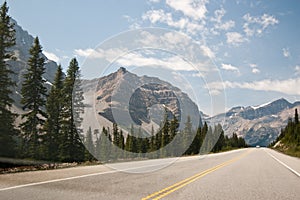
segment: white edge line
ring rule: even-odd
[[[122,172],[127,170],[140,169],[138,168],[152,167],[167,164],[165,163],[161,164],[149,165],[145,166],[135,167],[131,168],[123,169],[123,171],[119,171],[115,170],[116,171],[110,171],[95,173],[83,175],[71,177],[65,178],[56,179],[45,181],[38,182],[25,184],[14,186],[4,188],[0,188],[0,192],[3,191],[5,191],[15,189],[26,187],[34,186],[39,185],[56,182],[60,182],[63,181],[76,179],[88,177],[100,175],[107,174]]]
[[[0,192],[3,191],[27,187],[39,185],[50,183],[59,182],[63,181],[76,179],[94,176],[106,174],[108,174],[122,172],[129,170],[140,169],[140,168],[151,167],[169,164],[172,164],[176,162],[181,162],[190,161],[199,158],[199,155],[195,155],[197,156],[193,156],[187,159],[181,160],[180,159],[173,161],[165,163],[156,164],[130,168],[124,169],[120,171],[114,170],[116,171],[110,171],[95,173],[77,176],[64,178],[56,179],[45,181],[38,182],[25,184],[14,186],[4,188],[0,188]],[[203,156],[210,156],[208,155],[200,155]],[[300,177],[300,175],[296,172],[299,177]],[[209,154],[212,155],[214,154]]]
[[[270,153],[266,151],[264,151],[268,154],[274,159],[289,170],[293,173],[299,177],[300,177],[300,175],[297,171],[293,169],[283,162]]]

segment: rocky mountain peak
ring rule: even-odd
[[[119,74],[124,74],[128,72],[126,69],[127,68],[121,67],[117,70],[118,75]]]
[[[103,77],[99,78],[97,82],[93,82],[97,84],[95,93],[90,98],[96,97],[96,111],[99,115],[98,117],[104,118],[111,123],[116,123],[122,127],[130,127],[130,124],[142,126],[148,126],[151,130],[151,126],[159,126],[163,119],[165,113],[166,111],[168,116],[174,116],[185,124],[188,114],[194,123],[194,127],[199,126],[200,116],[197,105],[184,93],[178,88],[165,81],[161,80],[157,77],[143,76],[139,76],[121,67],[115,72]],[[84,94],[88,95],[88,89],[86,89]],[[89,81],[85,80],[84,83],[89,85]]]

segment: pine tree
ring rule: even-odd
[[[149,145],[149,152],[152,152],[156,150],[155,143],[154,128],[152,124],[151,131],[151,135]]]
[[[63,96],[62,92],[63,86],[64,74],[63,74],[61,66],[59,64],[56,74],[51,90],[47,99],[46,107],[47,115],[47,119],[45,123],[45,129],[46,135],[45,133],[44,140],[45,150],[47,153],[46,159],[56,161],[58,160],[59,151],[58,150],[60,142],[61,124],[62,116],[61,118]]]
[[[140,126],[137,132],[137,134],[135,138],[136,144],[137,153],[142,153],[143,145],[143,139],[142,130]]]
[[[166,147],[167,145],[170,141],[169,142],[170,137],[169,133],[170,127],[170,123],[166,114],[165,117],[164,123],[162,129],[161,145],[160,152],[161,157],[167,157],[169,152],[168,152]]]
[[[85,155],[85,160],[91,161],[95,158],[93,156],[95,153],[95,148],[92,136],[92,130],[90,126],[86,134],[85,141],[85,148],[86,146]]]
[[[126,156],[127,158],[131,157],[131,156],[133,152],[132,153],[133,147],[133,139],[131,135],[129,134],[128,134],[126,139],[125,146]]]
[[[178,131],[179,123],[176,117],[174,116],[175,117],[171,120],[170,125],[170,141],[172,141],[175,137]]]
[[[14,127],[14,123],[16,115],[12,113],[10,109],[14,100],[10,96],[12,93],[12,87],[16,84],[11,80],[12,71],[8,69],[8,60],[14,59],[13,52],[9,49],[15,45],[15,34],[14,25],[11,21],[11,18],[8,14],[8,8],[6,0],[0,8],[0,157],[3,156],[12,157],[15,153],[15,143],[13,138],[17,131]]]
[[[120,138],[118,127],[116,123],[113,123],[113,143],[115,146],[119,146],[119,142]]]
[[[162,139],[161,146],[162,148],[166,146],[169,142],[170,137],[169,133],[170,127],[170,123],[167,117],[165,117],[164,123],[162,129]]]
[[[211,126],[210,125],[207,129],[206,135],[201,148],[201,153],[208,153],[212,150],[213,146],[212,142],[213,143],[214,136],[213,138],[213,131]]]
[[[194,154],[198,154],[200,149],[201,143],[201,127],[198,127],[196,134],[193,141],[191,145],[191,153]]]
[[[111,139],[109,135],[108,130],[106,130],[103,126],[102,133],[100,135],[99,139],[99,143],[96,150],[98,152],[97,157],[101,162],[105,162],[109,160],[111,151]]]
[[[299,124],[299,120],[297,108],[295,110],[295,117],[294,121],[295,119],[295,124],[298,125]]]
[[[193,139],[192,136],[192,124],[190,116],[187,116],[187,121],[186,121],[184,129],[183,146],[184,148],[185,146],[186,150],[185,154],[189,155],[189,153],[190,155],[192,150],[191,145],[191,143]]]
[[[120,137],[118,127],[116,123],[113,123],[113,128],[112,132],[113,138],[112,137],[113,141],[113,146],[112,150],[111,155],[113,159],[117,159],[120,151],[118,144],[119,146]]]
[[[27,71],[24,75],[24,80],[21,91],[22,95],[21,103],[24,105],[23,108],[26,112],[26,113],[22,115],[22,119],[25,120],[21,125],[21,127],[25,140],[27,149],[26,156],[34,158],[39,158],[39,147],[40,149],[39,139],[43,131],[43,126],[45,121],[46,115],[43,109],[45,105],[46,101],[46,96],[47,90],[44,85],[45,81],[43,78],[43,75],[45,71],[44,64],[45,66],[45,61],[42,55],[42,48],[39,42],[38,36],[36,37],[33,45],[30,50],[30,57],[28,61],[28,67]]]
[[[119,142],[118,147],[120,148],[119,151],[118,157],[120,158],[124,158],[124,154],[125,144],[124,135],[122,130],[121,128],[119,135]]]
[[[59,148],[60,152],[60,160],[70,162],[76,161],[80,161],[79,162],[84,160],[84,155],[85,149],[82,143],[82,130],[79,128],[82,120],[81,115],[83,112],[83,93],[81,89],[80,82],[80,72],[78,63],[75,58],[70,61],[70,63],[67,71],[67,75],[64,82],[63,93],[64,97],[63,99],[62,118],[61,139],[62,143],[61,143]]]
[[[213,135],[214,133],[214,141],[216,141],[216,143],[212,150],[213,152],[217,152],[222,150],[224,148],[225,144],[225,139],[224,132],[221,125],[219,124],[216,126],[215,127]]]
[[[233,133],[231,140],[231,147],[238,147],[238,137],[236,133]]]

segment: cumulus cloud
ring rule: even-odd
[[[279,23],[279,20],[274,17],[274,16],[266,14],[264,14],[261,16],[256,16],[258,17],[252,16],[248,13],[244,15],[243,18],[245,22],[243,25],[243,27],[244,31],[247,36],[260,35],[262,34],[265,29],[267,29],[267,27],[272,26]]]
[[[283,56],[287,58],[291,56],[290,53],[289,49],[287,48],[283,48],[282,50]]]
[[[186,27],[188,22],[188,19],[184,18],[180,18],[179,20],[174,20],[172,14],[173,13],[167,13],[163,10],[162,9],[158,10],[150,10],[143,14],[142,19],[144,20],[148,20],[153,24],[158,23],[158,22],[167,24],[169,26],[176,28],[182,29]]]
[[[58,56],[53,53],[45,51],[43,51],[43,54],[50,60],[55,61],[53,62],[59,63],[60,60]]]
[[[219,30],[224,30],[226,31],[234,27],[235,26],[235,22],[233,20],[225,21],[225,22],[222,20],[226,12],[227,11],[223,8],[222,8],[218,10],[215,10],[214,13],[214,17],[211,18],[211,21],[215,23],[214,25],[214,29]]]
[[[182,12],[184,15],[196,20],[204,19],[206,16],[207,11],[206,4],[210,1],[206,0],[200,0],[196,1],[190,0],[179,0],[181,1],[175,0],[166,0],[166,4],[175,10],[178,11]]]
[[[214,27],[217,29],[226,31],[234,27],[235,27],[235,22],[232,20],[230,20],[223,23],[214,25],[216,26]]]
[[[194,35],[195,34],[199,31],[203,30],[204,29],[204,25],[202,21],[202,23],[194,22],[190,20],[186,17],[182,17],[178,19],[174,19],[173,15],[169,12],[165,12],[164,10],[160,9],[158,10],[150,10],[143,14],[142,16],[142,20],[148,20],[153,24],[162,23],[174,28],[178,29],[182,31],[182,30],[186,31],[186,32]]]
[[[250,82],[232,82],[228,81],[222,82],[212,82],[207,84],[207,88],[211,89],[212,90],[222,91],[224,87],[228,89],[229,88],[236,88],[254,90],[258,91],[277,92],[290,95],[300,95],[300,89],[299,91],[298,87],[300,84],[300,78],[295,78],[297,79],[277,80],[265,79],[265,80]]]
[[[219,23],[222,23],[222,19],[224,16],[226,12],[227,11],[223,8],[219,9],[214,11],[214,16],[215,17],[211,18],[211,21]]]
[[[105,50],[101,49],[93,49],[89,48],[87,49],[75,49],[74,53],[79,56],[88,58],[93,59],[100,59],[98,58],[104,59],[110,62],[111,62],[116,58],[120,56],[126,52],[127,52],[127,49],[121,49],[117,48]]]
[[[228,44],[231,44],[236,46],[246,41],[245,39],[240,33],[236,32],[229,32],[227,33],[226,34],[227,40],[226,40]]]
[[[222,63],[221,66],[222,69],[227,71],[231,71],[239,73],[239,71],[238,67],[234,66],[230,64],[226,64]]]
[[[130,53],[125,55],[116,60],[116,62],[122,66],[139,66],[148,67],[146,66],[155,67],[162,67],[177,71],[193,71],[197,70],[191,64],[187,62],[183,59],[178,56],[172,56],[161,58],[154,57],[150,55],[143,55],[140,53],[136,52],[132,52]]]

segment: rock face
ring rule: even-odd
[[[16,83],[15,93],[13,94],[13,98],[15,101],[15,106],[20,107],[20,100],[21,96],[20,96],[23,78],[23,74],[25,73],[28,66],[27,61],[30,55],[29,54],[29,50],[31,47],[33,43],[34,39],[28,32],[24,30],[19,26],[15,20],[11,20],[15,24],[14,28],[16,32],[15,34],[16,38],[16,45],[11,49],[14,51],[16,59],[15,61],[10,61],[9,64],[10,64],[9,68],[15,73],[12,77],[12,78]],[[55,74],[58,66],[57,65],[54,61],[49,60],[45,55],[43,55],[45,59],[46,64],[45,67],[46,68],[45,73],[43,77],[47,81],[48,89],[50,85],[50,84],[54,79]]]
[[[263,105],[259,106],[237,107],[230,109],[227,113],[218,115],[207,119],[208,123],[220,123],[224,122],[224,126],[225,134],[230,135],[234,132],[240,136],[245,138],[246,142],[250,145],[256,146],[254,145],[266,146],[276,139],[279,134],[280,134],[280,130],[286,126],[288,118],[293,117],[295,108],[300,108],[300,102],[291,103],[284,99],[280,99],[273,102],[267,103]]]
[[[183,124],[187,121],[187,116],[190,116],[194,126],[197,127],[201,123],[200,116],[197,105],[189,98],[187,94],[183,93],[180,89],[173,86],[169,83],[154,77],[140,76],[129,72],[124,68],[121,67],[118,71],[101,78],[99,78],[97,84],[95,80],[87,81],[83,81],[83,88],[86,95],[89,91],[89,87],[86,86],[92,83],[96,83],[95,95],[96,99],[95,104],[95,108],[98,115],[110,121],[110,123],[116,123],[126,129],[132,125],[141,125],[142,127],[159,126],[163,121],[166,115],[170,118],[174,116]]]

